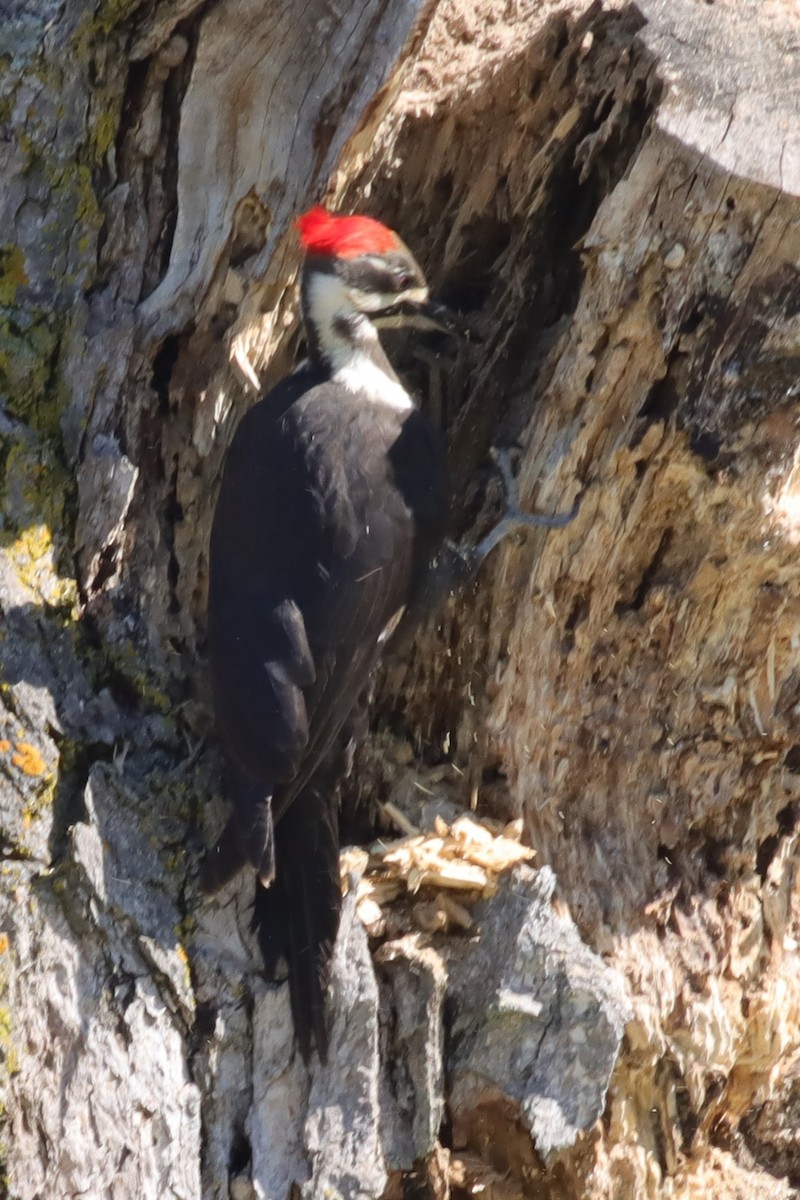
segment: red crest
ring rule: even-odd
[[[364,216],[339,216],[328,212],[321,206],[315,206],[296,220],[296,227],[300,234],[301,244],[306,252],[343,258],[353,258],[365,254],[381,254],[398,248],[398,240],[393,231],[375,219]]]

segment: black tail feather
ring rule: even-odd
[[[271,804],[271,792],[266,784],[231,781],[227,789],[233,812],[222,834],[203,862],[200,881],[202,890],[207,893],[213,893],[229,882],[248,862],[258,871],[259,877],[266,886],[275,876],[275,846]]]
[[[278,822],[275,833],[277,872],[271,887],[256,886],[253,920],[267,975],[274,978],[281,957],[287,961],[291,1004],[296,1036],[303,1059],[307,1064],[315,1047],[321,1062],[327,1062],[328,1034],[326,1019],[326,998],[331,959],[340,917],[341,903],[337,809],[335,796],[309,785],[291,804]]]

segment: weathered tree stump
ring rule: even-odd
[[[256,5],[250,0],[12,4],[0,12],[0,436],[0,835],[0,1075],[6,1191],[11,1197],[348,1197],[787,1198],[800,1190],[797,827],[800,786],[798,599],[800,356],[800,90],[797,15],[779,0],[639,0],[638,5],[447,0]],[[239,415],[297,354],[294,214],[319,198],[376,213],[403,232],[438,291],[468,315],[483,336],[453,362],[398,342],[395,355],[447,432],[455,487],[453,533],[480,533],[498,500],[487,454],[493,444],[519,442],[522,501],[552,511],[582,502],[573,526],[502,547],[475,587],[381,671],[371,740],[345,800],[389,800],[422,821],[421,808],[523,817],[537,862],[505,876],[468,937],[390,929],[372,946],[348,897],[331,993],[333,1062],[308,1074],[293,1052],[286,990],[262,982],[249,929],[249,881],[201,904],[195,884],[198,856],[223,818],[203,656],[207,536],[221,465]]]

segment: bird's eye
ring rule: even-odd
[[[403,291],[411,287],[415,283],[414,276],[408,271],[400,270],[395,277],[396,283],[398,290]]]

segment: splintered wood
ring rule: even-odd
[[[521,844],[523,824],[519,819],[507,824],[463,815],[449,825],[440,817],[436,817],[433,830],[426,833],[419,832],[404,818],[403,827],[412,830],[407,837],[393,841],[377,841],[369,850],[349,849],[341,855],[342,886],[347,890],[351,874],[358,875],[358,913],[368,932],[374,936],[384,936],[390,924],[394,933],[398,925],[407,925],[409,916],[414,927],[426,932],[469,931],[473,924],[468,906],[495,893],[498,874],[534,857],[533,850]],[[409,906],[402,903],[405,898],[420,897]],[[383,906],[393,905],[392,921]]]

